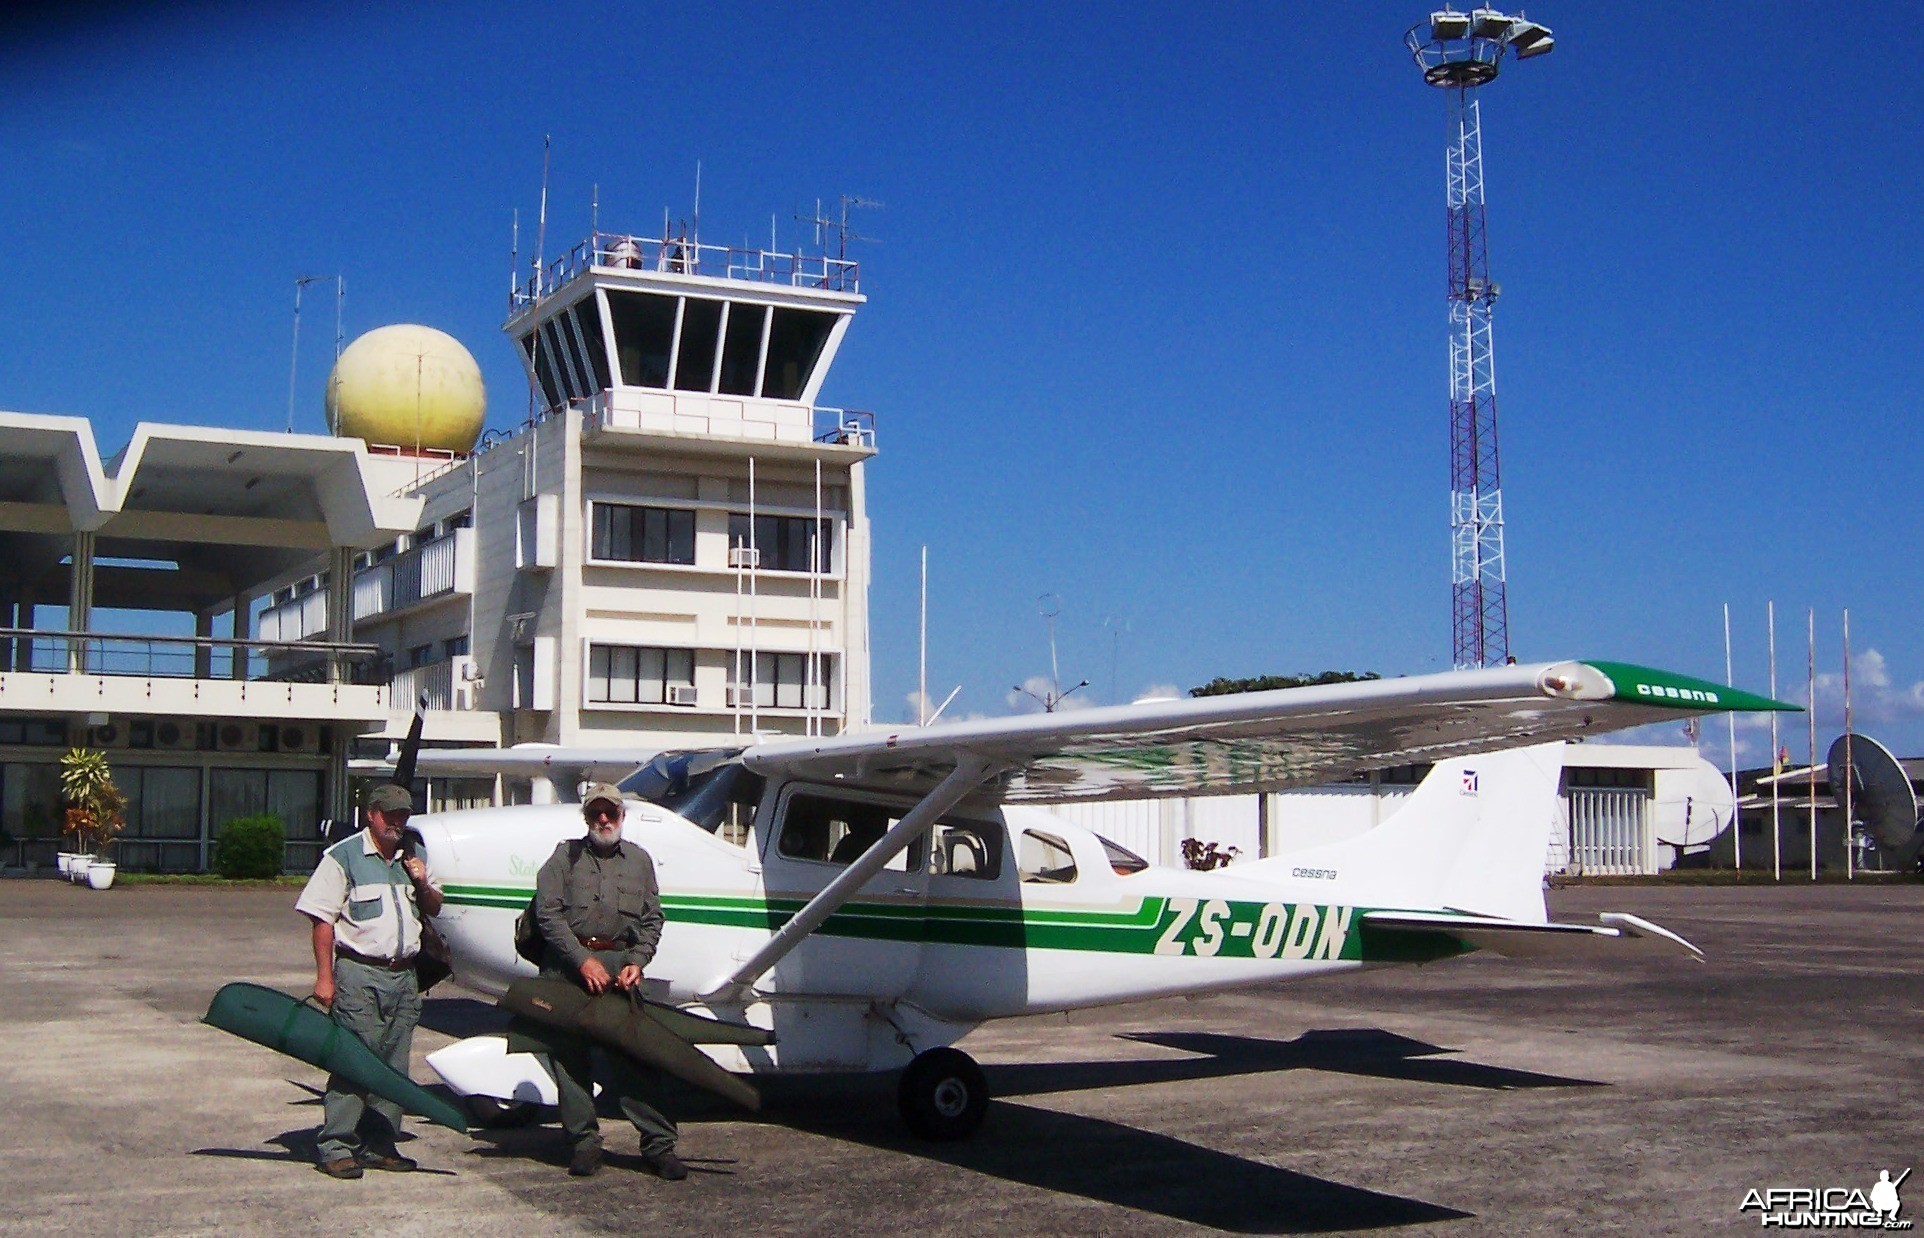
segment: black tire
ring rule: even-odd
[[[950,1141],[965,1138],[977,1131],[987,1113],[988,1093],[986,1078],[974,1059],[957,1049],[944,1047],[920,1053],[903,1073],[898,1090],[899,1109],[906,1124],[914,1134],[929,1141]]]
[[[529,1125],[539,1116],[541,1106],[525,1101],[505,1100],[479,1095],[472,1095],[466,1098],[471,1119],[477,1126],[487,1129],[511,1128]]]

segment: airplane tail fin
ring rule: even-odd
[[[1335,873],[1333,893],[1355,903],[1386,907],[1449,908],[1478,915],[1535,923],[1547,920],[1541,885],[1550,831],[1558,819],[1557,797],[1565,745],[1557,743],[1441,762],[1384,824],[1358,837],[1235,867],[1240,876],[1289,878],[1302,868]]]

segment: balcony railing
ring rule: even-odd
[[[313,636],[324,634],[327,629],[327,594],[324,589],[295,597],[291,600],[263,609],[255,626],[258,638],[270,641],[303,641]]]
[[[0,671],[161,678],[311,680],[317,682],[378,683],[378,662],[383,651],[375,645],[260,639],[115,634],[0,627]],[[268,674],[269,657],[275,660],[277,670]]]
[[[353,586],[353,612],[356,620],[402,611],[436,597],[472,593],[473,561],[473,529],[463,527],[356,573]]]
[[[794,254],[756,248],[701,244],[685,239],[659,239],[598,232],[513,288],[510,311],[515,311],[555,291],[591,266],[700,276],[853,293],[859,291],[859,262],[851,259],[822,255]]]
[[[398,704],[425,700],[428,710],[473,709],[473,685],[468,670],[473,664],[470,658],[461,656],[449,660],[406,669],[394,675],[389,684],[389,700]]]

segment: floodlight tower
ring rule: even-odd
[[[1492,312],[1500,289],[1489,277],[1477,89],[1495,78],[1506,51],[1523,60],[1550,52],[1555,42],[1546,26],[1483,7],[1466,14],[1445,8],[1407,31],[1405,41],[1428,83],[1450,94],[1450,125],[1446,175],[1449,286],[1453,624],[1453,663],[1459,668],[1499,665],[1508,659],[1506,583],[1493,357]]]

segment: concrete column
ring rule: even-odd
[[[327,622],[328,640],[335,643],[350,643],[353,638],[352,581],[354,552],[351,548],[335,547],[332,551],[327,587]],[[338,657],[330,657],[328,667],[328,682],[340,683],[349,680],[348,669]]]
[[[195,648],[195,667],[194,674],[197,679],[212,679],[213,650],[211,646],[202,645]],[[198,609],[195,613],[195,632],[197,637],[208,638],[213,636],[213,623],[214,613],[212,609]]]
[[[73,538],[68,606],[68,630],[75,632],[89,632],[93,600],[95,533],[81,530],[74,533]],[[71,672],[83,671],[87,663],[84,644],[70,641],[68,652],[68,667]]]
[[[248,614],[249,599],[245,592],[234,596],[231,602],[231,636],[238,640],[250,637]],[[232,650],[229,678],[237,680],[246,679],[248,658],[246,650],[235,645]]]

